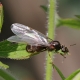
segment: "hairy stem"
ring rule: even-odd
[[[54,40],[55,28],[56,23],[54,22],[56,22],[55,18],[56,12],[56,1],[54,0],[49,0],[49,6],[48,11],[49,9],[48,16],[48,37]],[[47,53],[46,66],[45,80],[51,80],[52,78],[52,70],[53,72],[52,68],[53,70],[51,63],[50,65],[51,59],[50,57],[51,56],[52,57],[53,57],[53,53],[51,52],[50,52],[48,53]],[[50,55],[49,57],[49,53]]]

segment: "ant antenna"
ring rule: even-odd
[[[69,46],[73,46],[77,44],[72,44]]]

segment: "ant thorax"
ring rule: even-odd
[[[61,49],[61,43],[60,45],[59,41],[51,41],[49,44],[49,51],[53,51],[53,50],[57,51]]]

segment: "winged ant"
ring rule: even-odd
[[[59,53],[63,56],[66,55],[69,51],[67,47],[63,45],[61,45],[59,41],[53,40],[49,38],[40,32],[29,27],[18,23],[15,23],[11,25],[11,29],[12,31],[15,35],[8,38],[7,40],[11,42],[22,43],[27,44],[26,49],[27,52],[34,53],[46,51],[55,51],[56,53],[60,50],[62,50],[60,51],[64,53],[65,54]]]

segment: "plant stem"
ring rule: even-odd
[[[48,20],[48,37],[54,40],[55,27],[56,23],[55,24],[56,19],[55,21],[56,8],[55,10],[56,6],[55,2],[56,4],[55,0],[49,0],[49,10],[48,8],[49,12],[49,13],[48,17],[49,15]],[[50,56],[51,56],[52,57],[53,57],[53,53],[51,52],[50,52],[48,53],[47,54],[46,67],[46,74],[45,72],[46,76],[45,74],[45,80],[51,80],[52,78],[52,69],[53,69],[51,64],[49,63],[51,62]],[[49,57],[49,53],[50,55]]]

